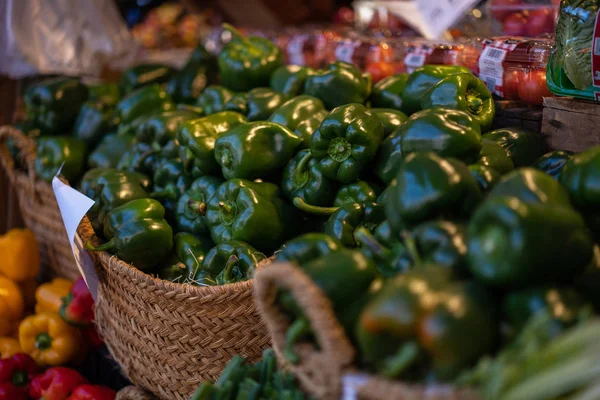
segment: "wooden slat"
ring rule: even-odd
[[[548,146],[553,149],[559,149],[579,152],[596,145],[600,145],[600,104],[587,101],[568,98],[560,98],[546,98],[542,126],[542,132],[546,139]]]

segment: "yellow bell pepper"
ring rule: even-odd
[[[12,331],[15,321],[17,321],[21,318],[24,308],[23,298],[19,288],[14,282],[4,276],[0,276],[0,336],[4,336],[9,335]]]
[[[0,253],[2,256],[2,262],[0,262],[0,274],[5,276],[16,282],[21,282],[26,280],[35,278],[39,272],[40,268],[40,258],[39,249],[36,238],[32,232],[26,229],[12,229],[4,235],[0,237]]]
[[[75,359],[80,351],[81,341],[80,333],[78,329],[72,327],[62,320],[59,314],[51,313],[42,313],[27,317],[22,321],[19,327],[19,342],[23,351],[31,356],[40,367],[64,365]]]
[[[36,304],[35,309],[36,314],[45,312],[58,313],[62,303],[62,298],[68,295],[73,284],[71,281],[61,278],[55,278],[50,282],[40,285],[37,289],[35,295]]]
[[[14,354],[21,353],[22,351],[18,340],[14,338],[10,337],[0,337],[0,359],[4,359],[12,357]]]

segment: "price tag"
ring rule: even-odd
[[[504,73],[503,62],[509,50],[503,49],[488,45],[483,50],[479,60],[479,77],[486,85],[490,91],[502,97],[503,95],[503,77]]]
[[[289,63],[293,65],[305,65],[304,49],[304,45],[307,39],[307,35],[299,35],[292,38],[288,44],[287,49]]]
[[[407,54],[404,61],[406,69],[408,73],[412,73],[415,69],[420,67],[424,65],[426,58],[426,54],[421,52],[411,53]]]
[[[335,50],[335,56],[336,60],[345,62],[352,63],[352,57],[355,49],[357,45],[355,42],[345,42],[338,45]]]
[[[76,231],[81,221],[87,212],[95,202],[76,190],[65,184],[57,176],[56,175],[52,181],[52,186],[67,233],[68,237],[76,263],[94,299],[97,297],[98,279],[96,272],[94,263],[84,247],[83,241]]]

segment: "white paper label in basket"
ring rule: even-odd
[[[84,244],[82,239],[77,233],[77,229],[81,221],[87,212],[93,205],[94,201],[67,185],[66,185],[55,176],[52,181],[52,186],[61,214],[76,263],[89,289],[92,296],[96,300],[98,280],[94,264],[90,256],[84,248]]]

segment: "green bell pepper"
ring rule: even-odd
[[[26,120],[41,131],[42,135],[62,135],[69,134],[81,107],[88,97],[88,88],[76,78],[61,77],[44,80],[27,88],[24,94],[24,100],[26,112]]]
[[[284,65],[286,66],[281,66],[276,69],[271,76],[270,81],[270,88],[273,90],[286,96],[292,97],[301,95],[304,89],[305,82],[308,76],[314,74],[313,70],[307,67],[295,65]]]
[[[184,174],[181,162],[174,160],[164,160],[157,168],[153,177],[154,191],[149,194],[153,198],[162,201],[166,200],[177,201],[188,189],[192,183],[192,178]]]
[[[217,73],[216,60],[212,63],[208,62],[204,63],[192,62],[189,61],[182,69],[174,73],[166,85],[166,90],[170,97],[177,103],[194,104],[204,89],[217,81]]]
[[[234,94],[233,92],[221,86],[215,85],[210,85],[201,93],[197,100],[196,105],[204,110],[205,115],[209,115],[225,111],[226,104],[230,101]]]
[[[377,149],[383,138],[383,126],[375,114],[360,104],[348,104],[334,109],[325,119],[311,137],[310,149],[313,156],[319,163],[323,173],[327,177],[344,183],[348,183],[357,180],[370,161],[375,157]]]
[[[140,64],[126,70],[123,74],[119,84],[122,92],[123,93],[127,94],[144,86],[152,84],[159,84],[167,82],[175,72],[175,70],[167,65],[159,64]]]
[[[300,265],[307,263],[339,250],[343,248],[343,244],[338,240],[328,234],[320,233],[307,233],[286,242],[283,246],[281,250],[275,253],[275,261],[284,262],[291,262]]]
[[[507,154],[505,150],[498,144],[496,142],[489,139],[482,139],[482,147],[478,158],[475,164],[486,166],[492,168],[502,175],[514,169],[514,165],[511,158]]]
[[[500,173],[490,167],[482,165],[476,164],[469,166],[469,170],[473,176],[476,180],[482,193],[488,193],[499,181],[501,177]]]
[[[46,136],[38,139],[35,163],[35,171],[37,176],[41,179],[50,183],[62,165],[61,175],[71,182],[75,182],[82,176],[85,171],[86,155],[86,142],[72,137],[52,136]]]
[[[452,75],[470,73],[469,69],[465,67],[459,66],[431,65],[427,65],[418,68],[413,71],[408,78],[405,84],[402,93],[402,111],[409,115],[421,110],[421,99],[426,92],[444,78]]]
[[[364,181],[360,181],[344,185],[339,188],[334,199],[334,206],[341,206],[345,204],[352,203],[375,202],[380,194],[381,190],[377,185]]]
[[[243,92],[241,93],[234,93],[230,99],[226,102],[224,106],[224,110],[237,112],[244,115],[248,115],[248,93]]]
[[[191,234],[201,235],[209,233],[209,230],[205,216],[208,202],[214,194],[219,186],[224,182],[223,178],[211,176],[204,176],[197,179],[191,184],[187,190],[179,199],[176,210],[175,217],[179,231],[193,233]]]
[[[182,103],[180,103],[176,105],[176,110],[179,111],[187,111],[195,113],[198,117],[202,117],[206,115],[205,114],[204,109],[195,105]]]
[[[371,92],[371,78],[369,74],[363,74],[358,68],[351,64],[338,61],[331,64],[324,70],[315,71],[314,74],[307,76],[304,87],[304,94],[318,98],[322,100],[327,109],[333,109],[337,107],[352,103],[364,104]]]
[[[403,161],[403,158],[401,144],[403,131],[400,127],[393,132],[382,141],[374,161],[373,169],[376,176],[383,182],[388,183],[394,179],[399,168]]]
[[[384,138],[386,138],[408,119],[406,115],[400,111],[394,109],[380,108],[372,108],[372,110],[382,123],[384,128]]]
[[[569,194],[572,203],[584,216],[586,222],[590,228],[597,235],[600,231],[600,210],[598,207],[600,196],[600,191],[596,183],[600,178],[600,146],[595,146],[573,156],[565,165],[560,174],[559,181],[565,187]]]
[[[372,234],[366,227],[359,227],[354,232],[354,238],[361,251],[370,258],[376,261],[377,269],[381,277],[385,279],[392,278],[397,275],[409,271],[413,265],[413,261],[406,248],[403,244],[394,237],[390,226],[389,221],[383,221]]]
[[[560,150],[556,150],[545,154],[536,160],[531,166],[544,172],[551,176],[555,179],[559,179],[559,175],[562,170],[574,153],[569,151]]]
[[[593,248],[593,241],[580,214],[567,205],[552,203],[528,202],[515,197],[495,197],[490,197],[477,209],[467,227],[468,247],[467,257],[469,269],[478,281],[495,286],[521,287],[533,283],[541,283],[571,279],[585,268],[592,258]]]
[[[100,101],[88,101],[82,105],[80,111],[73,128],[73,136],[87,143],[91,147],[97,145],[102,139],[108,131],[112,130],[112,117],[114,109],[114,105]]]
[[[240,241],[232,240],[220,244],[212,248],[205,256],[193,279],[200,285],[221,285],[243,281],[251,279],[260,261],[266,259],[265,255],[248,244]]]
[[[268,88],[256,88],[249,91],[247,95],[247,117],[249,121],[264,121],[269,120],[269,118],[287,99],[285,96]]]
[[[214,153],[216,161],[220,165],[223,176],[227,179],[237,178],[248,179],[266,178],[284,167],[292,157],[303,140],[292,133],[290,130],[278,124],[270,122],[252,122],[241,124],[222,134],[217,139],[214,146]]]
[[[133,172],[126,172],[108,168],[97,168],[88,171],[83,177],[81,183],[81,192],[95,202],[90,209],[87,214],[97,235],[102,234],[105,216],[113,209],[135,199],[148,198],[151,185],[150,180],[144,175]]]
[[[574,284],[578,291],[589,301],[594,305],[596,311],[600,309],[600,247],[596,244],[594,247],[594,254],[592,260],[585,269],[584,272],[574,279]]]
[[[552,328],[556,331],[550,336],[556,336],[557,333],[575,324],[588,305],[586,301],[574,288],[568,287],[559,287],[545,285],[530,287],[508,293],[503,300],[502,305],[502,310],[505,318],[515,334],[521,330],[529,319],[534,315],[544,311],[549,312],[552,317]]]
[[[385,220],[385,206],[372,202],[364,202],[362,203],[347,203],[339,207],[339,209],[332,214],[325,225],[325,233],[340,241],[344,246],[349,248],[358,246],[354,236],[357,229],[364,226],[369,232],[373,233],[378,226]]]
[[[495,105],[492,95],[486,86],[481,80],[470,73],[462,73],[449,76],[444,78],[424,93],[421,99],[421,109],[427,109],[437,107],[462,110],[469,113],[480,126],[482,131],[488,131],[492,125],[495,114]]]
[[[532,164],[547,151],[547,147],[542,137],[537,133],[518,128],[506,128],[492,131],[484,134],[482,137],[486,139],[490,139],[496,142],[505,149],[508,155],[512,160],[515,167],[528,166]]]
[[[118,84],[114,83],[100,83],[93,85],[87,85],[88,89],[88,101],[96,102],[100,102],[111,105],[116,105],[119,101],[121,97],[120,90]]]
[[[173,239],[174,244],[173,249],[176,263],[172,265],[161,267],[158,272],[159,278],[175,282],[184,283],[193,282],[194,277],[202,262],[205,256],[214,246],[210,238],[202,237],[197,237],[189,233],[181,232],[175,235]]]
[[[323,104],[319,99],[306,95],[301,95],[288,100],[276,109],[271,115],[268,120],[279,124],[285,126],[294,132],[301,123],[302,123],[318,114],[322,115],[325,108]],[[309,146],[310,140],[310,135],[305,141]],[[304,135],[301,138],[306,139]]]
[[[452,218],[463,218],[469,216],[483,197],[478,185],[466,165],[456,159],[444,159],[432,153],[415,153],[408,156],[398,171],[396,182],[391,185],[386,204],[386,215],[395,230],[400,231],[405,228],[405,224],[414,225],[435,218],[445,217]]]
[[[472,282],[453,282],[449,277],[451,272],[437,266],[425,265],[386,281],[381,289],[361,312],[356,330],[361,357],[368,365],[372,365],[380,376],[398,378],[425,371],[428,378],[443,381],[454,378],[459,371],[493,349],[497,329],[493,304],[483,288]]]
[[[274,249],[293,233],[295,220],[295,214],[293,208],[281,199],[279,189],[276,185],[265,182],[253,182],[242,179],[232,179],[221,184],[208,202],[206,213],[206,219],[214,242],[218,244],[232,240],[244,241],[262,251],[268,251]]]
[[[546,174],[538,170],[531,168],[520,168],[504,176],[488,195],[489,198],[498,197],[515,197],[527,203],[536,203],[570,207],[569,195],[563,186]]]
[[[204,117],[189,121],[183,123],[177,134],[180,145],[180,157],[184,165],[186,173],[198,177],[204,175],[214,174],[220,171],[219,165],[215,159],[214,151],[215,143],[218,137],[225,132],[229,131],[247,121],[245,117],[237,112],[225,111]]]
[[[304,143],[300,146],[303,148],[310,148],[310,142],[313,134],[329,114],[326,110],[316,111],[314,114],[298,124],[294,131],[296,135],[303,138]]]
[[[373,108],[387,108],[404,111],[402,95],[409,77],[409,74],[405,73],[401,73],[387,77],[374,84],[370,100]]]
[[[124,156],[126,152],[130,151],[133,147],[134,139],[133,135],[125,135],[109,134],[104,136],[100,142],[88,158],[88,164],[89,168],[116,168],[120,161]]]
[[[415,113],[402,125],[398,129],[398,133],[401,137],[400,144],[403,158],[416,151],[432,151],[442,157],[452,157],[468,163],[476,161],[481,149],[482,143],[480,125],[465,111],[440,108],[434,108]]]
[[[161,204],[155,200],[149,199],[139,199],[131,201],[113,209],[107,214],[104,223],[104,235],[108,242],[95,246],[88,241],[84,247],[89,251],[113,251],[118,258],[133,265],[142,270],[151,268],[159,264],[170,252],[173,246],[173,233],[171,228],[164,218],[165,210]]]
[[[114,124],[118,124],[118,133],[122,134],[127,133],[134,133],[137,126],[141,121],[143,117],[153,114],[171,110],[176,107],[164,89],[158,85],[148,85],[134,91],[123,98],[117,105],[114,112]]]
[[[285,168],[283,172],[283,178],[280,186],[283,192],[290,201],[294,201],[295,198],[300,198],[306,203],[318,206],[326,206],[332,204],[335,193],[335,182],[324,177],[318,165],[318,163],[312,156],[309,150],[300,150],[291,160]]]
[[[178,158],[180,150],[176,135],[183,123],[200,117],[197,113],[190,111],[180,111],[174,110],[151,115],[146,118],[138,126],[135,132],[136,143],[145,144],[149,147],[148,151],[152,152],[156,152],[159,156],[169,158]]]
[[[243,37],[235,28],[228,24],[223,24],[224,30],[230,32],[232,36],[232,40],[224,46],[218,57],[219,68],[223,85],[228,88],[235,91],[248,91],[257,87],[268,87],[272,73],[283,64],[283,56],[279,48],[270,40],[257,36]]]
[[[123,156],[117,165],[117,169],[124,171],[137,172],[149,176],[153,176],[160,164],[167,159],[172,159],[173,146],[166,147],[165,151],[170,156],[166,157],[147,143],[141,143],[134,140],[132,148],[127,152]]]

